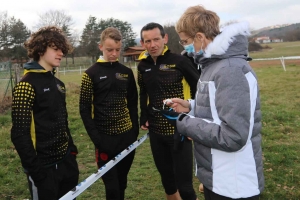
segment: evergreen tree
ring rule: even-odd
[[[118,29],[121,33],[123,38],[122,42],[123,44],[123,49],[127,48],[127,47],[136,45],[135,41],[136,35],[132,30],[131,24],[122,21],[117,19],[111,18],[105,20],[101,19],[97,21],[97,17],[90,16],[88,20],[81,36],[80,47],[81,50],[85,51],[85,54],[92,57],[93,63],[95,60],[93,59],[101,54],[101,53],[99,49],[98,50],[98,45],[100,41],[100,35],[102,31],[109,27],[113,27]]]
[[[30,31],[20,19],[16,19],[13,17],[8,17],[7,13],[6,12],[4,13],[0,13],[0,59],[5,60],[13,58],[18,60],[20,62],[27,58],[27,54],[25,48],[23,47],[23,43],[28,39],[30,35]]]
[[[10,33],[12,45],[13,45],[11,53],[13,57],[19,61],[20,62],[25,59],[27,58],[27,53],[25,48],[24,48],[23,44],[30,36],[30,31],[20,19],[17,20],[13,18],[11,19],[10,28]]]
[[[125,21],[126,22],[124,22],[120,20],[112,18],[110,18],[105,20],[101,19],[99,22],[99,24],[100,30],[104,30],[105,28],[112,27],[116,28],[121,32],[123,40],[122,42],[123,44],[123,49],[126,49],[127,47],[134,46],[136,45],[135,41],[136,35],[133,31],[131,26],[132,25]]]
[[[83,53],[85,54],[91,57],[92,57],[92,62],[95,62],[95,58],[99,55],[100,51],[99,52],[98,46],[101,30],[100,32],[99,27],[97,23],[97,18],[92,16],[90,16],[86,24],[82,34],[81,37],[80,44],[81,48],[80,49],[85,52]]]

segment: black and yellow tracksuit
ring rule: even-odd
[[[144,125],[148,120],[151,132],[164,135],[173,135],[174,131],[174,127],[168,123],[166,119],[162,117],[159,113],[153,111],[152,107],[162,109],[164,99],[172,98],[191,99],[194,95],[196,91],[197,82],[199,78],[199,74],[190,61],[186,57],[171,53],[166,45],[163,54],[157,58],[156,63],[153,60],[145,50],[139,57],[140,62],[138,66],[138,83],[140,87],[140,103],[141,109],[140,124]]]
[[[174,127],[158,112],[153,111],[152,107],[162,109],[163,105],[163,100],[173,98],[189,99],[193,97],[196,91],[197,82],[199,78],[199,74],[190,61],[190,60],[183,56],[171,53],[165,45],[162,55],[158,56],[155,63],[146,50],[139,57],[140,62],[138,66],[138,83],[140,87],[140,105],[141,109],[140,124],[144,125],[148,120],[149,124],[150,141],[153,157],[157,168],[160,173],[165,191],[168,195],[174,194],[178,189],[183,200],[184,199],[197,199],[193,188],[192,181],[193,158],[192,151],[192,142],[188,140],[185,141],[182,150],[178,152],[173,151],[174,143],[173,134],[174,136]]]
[[[92,66],[86,70],[82,77],[80,96],[80,113],[87,132],[96,148],[96,160],[99,168],[126,148],[136,140],[139,133],[137,105],[138,101],[137,89],[135,79],[132,70],[123,65],[118,62],[107,62],[101,58]],[[124,199],[124,192],[127,186],[127,175],[131,166],[134,157],[135,151],[133,151],[110,170],[102,177],[105,185],[107,199]]]
[[[58,198],[60,193],[62,195],[77,185],[78,177],[79,173],[77,163],[74,156],[70,156],[70,153],[77,154],[77,149],[73,142],[68,126],[66,104],[66,91],[64,83],[57,79],[52,72],[44,70],[36,61],[25,64],[25,74],[19,83],[15,87],[13,93],[12,116],[12,120],[11,139],[20,157],[22,165],[28,175],[30,190],[36,186],[39,198],[44,199]],[[59,183],[47,180],[49,172],[54,168],[60,170],[60,166],[64,163],[68,163],[72,165],[69,170],[64,172],[65,179],[69,179],[68,174],[75,177],[63,191],[58,188],[54,189]],[[51,195],[46,194],[45,189],[47,189]],[[36,196],[35,191],[31,195]]]

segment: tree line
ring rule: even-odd
[[[72,17],[63,10],[51,10],[38,15],[38,21],[33,28],[36,30],[44,26],[49,26],[51,25],[59,27],[64,31],[71,44],[72,48],[71,52],[67,56],[73,58],[73,65],[75,56],[86,56],[91,57],[93,61],[102,53],[98,50],[98,46],[100,39],[100,35],[105,28],[112,27],[119,29],[123,37],[123,49],[126,49],[127,47],[136,45],[135,41],[136,35],[133,31],[131,24],[127,22],[112,18],[106,19],[98,19],[93,16],[89,16],[81,35],[76,31],[72,29],[74,23]],[[10,17],[6,11],[0,13],[0,61],[4,61],[12,59],[16,60],[21,63],[27,60],[27,53],[23,45],[24,42],[29,38],[32,31],[23,23],[21,19],[17,19],[14,17]]]
[[[71,52],[66,57],[66,64],[68,64],[68,57],[72,59],[72,64],[74,64],[74,57],[79,56],[86,56],[92,59],[93,63],[101,53],[98,47],[100,39],[100,35],[105,28],[112,27],[119,29],[123,37],[123,50],[128,47],[137,45],[135,41],[137,35],[133,32],[132,25],[126,21],[112,18],[104,19],[93,16],[89,16],[84,28],[81,33],[73,29],[74,22],[72,16],[68,14],[63,10],[50,10],[46,12],[38,15],[38,22],[33,26],[36,30],[44,26],[48,26],[53,25],[62,28],[69,40],[72,46]],[[16,19],[14,16],[10,17],[6,11],[0,12],[0,61],[5,61],[13,59],[20,63],[24,63],[28,60],[26,51],[23,45],[24,42],[29,38],[32,31],[23,23],[21,19]],[[175,30],[174,24],[170,23],[163,26],[169,37],[168,46],[171,51],[175,53],[180,53],[184,48],[178,43],[179,37]],[[300,40],[300,28],[286,33],[286,40],[291,41]],[[257,44],[252,44],[250,41],[249,46],[250,51],[254,49],[259,48]],[[229,21],[221,26],[225,26],[238,21]]]
[[[98,48],[101,32],[108,27],[115,27],[122,33],[123,39],[123,50],[128,47],[137,45],[135,41],[137,35],[133,32],[132,25],[126,21],[112,18],[104,19],[91,16],[90,15],[81,34],[72,29],[74,22],[71,15],[69,15],[63,10],[51,10],[38,15],[38,22],[32,27],[36,30],[44,26],[48,26],[52,25],[60,27],[64,31],[72,46],[72,50],[66,57],[72,58],[72,62],[74,65],[74,57],[79,56],[86,56],[92,59],[93,63],[101,53]],[[14,17],[9,17],[6,11],[4,12],[0,12],[0,61],[5,61],[9,59],[14,59],[18,62],[22,63],[27,61],[27,53],[23,45],[24,42],[29,38],[32,31],[23,23],[21,19],[17,19]],[[183,49],[181,45],[178,43],[179,37],[176,32],[173,24],[168,24],[164,26],[166,32],[169,36],[169,40],[168,45],[170,50],[176,53],[180,53]],[[65,62],[68,62],[67,58]]]
[[[69,40],[72,46],[72,50],[66,57],[72,58],[72,64],[74,64],[74,57],[79,56],[86,56],[92,59],[93,63],[101,53],[98,48],[101,32],[108,27],[115,27],[122,33],[123,39],[123,50],[128,47],[138,45],[135,41],[137,35],[133,32],[132,25],[126,21],[112,18],[104,19],[91,16],[90,15],[81,34],[72,29],[74,22],[71,15],[69,15],[63,10],[51,10],[38,15],[38,22],[32,27],[36,30],[44,26],[54,25],[62,28]],[[7,12],[0,12],[0,60],[5,61],[9,59],[15,59],[21,63],[27,60],[27,54],[23,44],[29,37],[32,31],[19,19],[16,19],[8,16]],[[175,25],[170,23],[163,26],[169,37],[168,46],[171,51],[175,53],[180,53],[184,48],[178,43],[179,37],[175,30]],[[67,58],[65,62],[68,62]]]

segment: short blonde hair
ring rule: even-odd
[[[212,11],[208,10],[206,10],[203,6],[199,5],[190,7],[185,11],[176,24],[175,28],[177,32],[178,33],[183,32],[190,36],[195,36],[197,32],[199,32],[204,33],[204,34],[208,39],[213,40],[219,33],[219,25],[220,19],[216,13]]]
[[[113,27],[109,27],[107,28],[101,33],[100,38],[100,44],[104,44],[103,43],[107,38],[111,38],[112,39],[116,42],[118,42],[122,40],[122,36],[119,30]]]

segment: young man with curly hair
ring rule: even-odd
[[[69,51],[70,46],[62,30],[56,27],[50,26],[39,29],[23,44],[28,52],[28,56],[34,60],[24,65],[24,75],[19,83],[15,86],[13,94],[11,139],[19,155],[20,159],[28,180],[30,192],[33,200],[38,199],[48,200],[58,199],[77,185],[79,174],[78,165],[76,159],[77,149],[73,142],[68,126],[66,103],[66,91],[64,83],[54,76],[55,68],[60,66],[61,61],[63,57]]]

